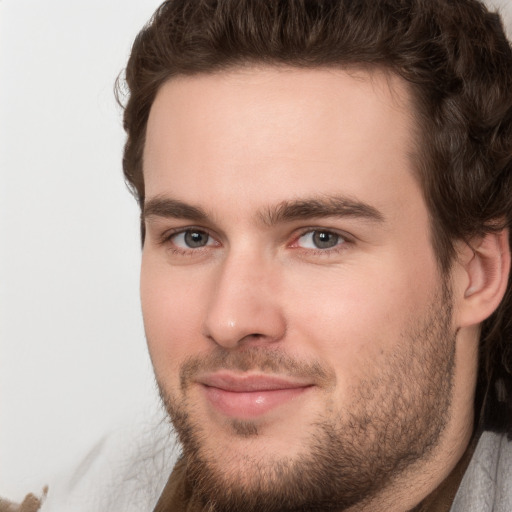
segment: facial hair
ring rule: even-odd
[[[451,327],[451,300],[449,291],[445,288],[432,301],[426,312],[402,333],[399,341],[377,370],[369,360],[367,378],[360,380],[351,392],[352,399],[349,405],[328,403],[324,412],[309,428],[310,434],[301,452],[293,457],[276,455],[265,451],[265,441],[256,424],[250,421],[231,421],[232,436],[262,443],[257,455],[231,454],[228,449],[221,453],[209,447],[207,422],[194,418],[195,408],[187,393],[195,376],[200,372],[224,369],[243,371],[254,370],[298,377],[314,377],[317,385],[328,391],[337,385],[334,371],[325,363],[299,361],[284,354],[256,347],[238,351],[227,351],[218,346],[210,355],[188,359],[180,368],[180,393],[172,393],[159,384],[161,397],[181,442],[186,463],[186,479],[196,499],[207,512],[331,512],[357,509],[374,498],[392,479],[405,472],[412,464],[425,459],[437,445],[448,420],[452,393],[456,334]]]

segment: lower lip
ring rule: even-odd
[[[206,395],[211,404],[224,415],[240,419],[248,419],[260,416],[278,407],[291,402],[305,392],[310,386],[304,387],[284,389],[243,392],[235,392],[207,386],[203,386]]]

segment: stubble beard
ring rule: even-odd
[[[403,333],[397,347],[386,359],[386,366],[376,370],[369,365],[369,378],[359,382],[352,392],[351,410],[326,408],[325,414],[310,425],[308,437],[301,452],[293,457],[279,456],[265,452],[264,435],[252,421],[231,422],[232,436],[262,443],[258,455],[236,454],[211,450],[207,422],[193,419],[194,406],[188,400],[187,391],[193,375],[200,370],[224,367],[229,369],[272,371],[293,375],[314,372],[322,378],[327,385],[332,378],[332,370],[317,363],[310,365],[258,349],[241,352],[228,352],[218,348],[209,358],[190,359],[180,368],[181,396],[172,395],[159,384],[162,400],[181,442],[186,463],[186,479],[196,499],[208,512],[335,512],[358,509],[371,501],[396,477],[405,473],[412,464],[425,459],[437,445],[448,420],[451,400],[456,336],[451,327],[451,297],[445,288],[433,301],[423,318]]]

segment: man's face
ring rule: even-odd
[[[142,260],[141,295],[148,344],[160,390],[184,446],[191,477],[201,482],[205,499],[249,510],[282,510],[321,501],[324,510],[340,509],[374,495],[414,464],[434,452],[451,420],[450,406],[455,345],[448,286],[443,284],[430,241],[428,212],[413,173],[415,136],[407,89],[399,79],[376,73],[266,68],[255,68],[171,80],[159,90],[149,118],[144,159],[146,236]]]

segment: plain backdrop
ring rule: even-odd
[[[138,294],[139,249],[138,208],[122,180],[121,157],[124,138],[120,110],[113,95],[114,81],[125,65],[133,39],[158,5],[158,0],[89,0],[85,2],[62,0],[0,0],[0,432],[0,494],[17,500],[28,490],[37,490],[56,469],[78,462],[102,434],[154,400],[153,379],[146,350]]]
[[[140,255],[137,206],[124,185],[120,163],[124,136],[121,124],[121,111],[114,101],[113,83],[125,65],[133,38],[158,5],[158,0],[90,0],[86,2],[63,0],[0,0],[0,494],[18,500],[29,490],[36,490],[58,469],[77,462],[106,430],[156,403],[153,379],[145,345],[138,293],[138,270]],[[512,0],[494,0],[501,7],[511,27]]]

